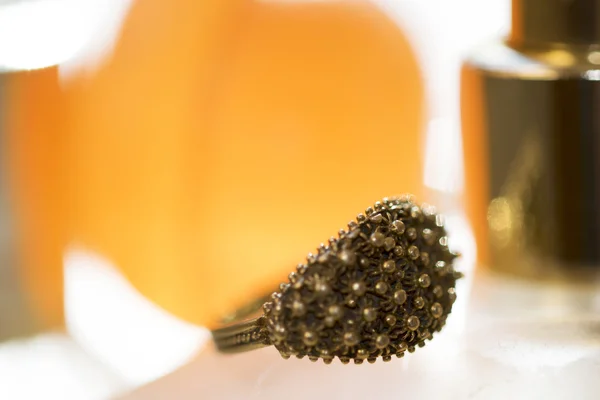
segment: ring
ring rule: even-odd
[[[373,362],[380,357],[387,362],[394,356],[403,357],[406,351],[412,352],[442,329],[456,299],[455,282],[463,275],[454,269],[453,263],[458,255],[450,251],[443,219],[432,206],[416,204],[412,196],[407,195],[401,197],[385,198],[349,223],[347,230],[340,230],[337,238],[332,237],[327,245],[321,244],[316,254],[308,254],[306,263],[297,265],[297,271],[290,274],[288,283],[284,283],[266,301],[260,300],[238,311],[227,320],[228,325],[211,331],[218,351],[229,353],[241,352],[273,345],[284,358],[306,356],[313,361],[321,359],[328,364],[337,357],[345,364],[352,360],[359,365],[364,361]],[[261,309],[263,314],[253,319],[240,321]]]

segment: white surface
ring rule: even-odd
[[[118,375],[82,350],[75,342],[64,334],[58,333],[48,333],[34,338],[11,341],[0,345],[0,399],[7,400],[102,400],[127,387]]]
[[[131,386],[141,385],[164,375],[185,363],[205,344],[209,334],[207,330],[181,320],[160,308],[141,295],[120,273],[110,261],[91,252],[72,248],[65,254],[65,303],[66,325],[70,334],[84,349],[111,368]]]
[[[476,282],[469,305],[457,301],[456,317],[466,311],[465,325],[455,326],[462,319],[451,316],[448,328],[427,345],[402,359],[395,359],[388,363],[380,361],[374,364],[352,365],[313,363],[308,360],[282,360],[274,347],[237,355],[218,355],[210,346],[194,361],[178,371],[127,396],[122,400],[203,399],[369,399],[538,399],[599,399],[600,395],[600,295],[598,288],[562,287],[481,277]],[[463,299],[465,287],[459,293]]]

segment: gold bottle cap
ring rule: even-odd
[[[600,0],[512,0],[512,32],[508,42],[519,45],[560,44],[586,45],[600,43]]]

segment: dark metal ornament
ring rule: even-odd
[[[394,355],[400,357],[422,345],[443,327],[456,299],[455,282],[461,275],[452,268],[456,255],[449,251],[442,219],[431,206],[417,206],[411,197],[384,199],[349,223],[347,230],[340,230],[338,238],[332,238],[327,245],[321,245],[316,254],[309,254],[306,263],[299,265],[297,269],[263,307],[264,316],[248,322],[212,331],[219,349],[230,352],[247,350],[273,344],[284,358],[308,356],[313,362],[320,358],[327,364],[337,357],[345,364],[352,359],[356,363],[373,362],[380,356],[387,362]]]

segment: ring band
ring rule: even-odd
[[[280,289],[267,298],[259,300],[236,312],[229,320],[230,325],[211,331],[217,347],[221,352],[231,353],[247,351],[267,346],[274,345],[284,358],[306,356],[314,362],[320,358],[327,364],[337,357],[344,363],[353,361],[358,364],[366,360],[373,363],[379,356],[388,362],[393,355],[403,357],[406,351],[411,352],[442,329],[456,299],[455,284],[462,274],[455,271],[453,263],[457,255],[448,250],[448,240],[441,215],[437,214],[432,206],[416,204],[410,195],[392,198],[385,198],[349,223],[347,230],[340,230],[338,237],[330,239],[328,245],[321,245],[316,254],[308,254],[306,263],[298,265],[297,270],[289,275],[289,282],[280,285]],[[243,320],[260,309],[262,304],[263,314],[253,319]]]

